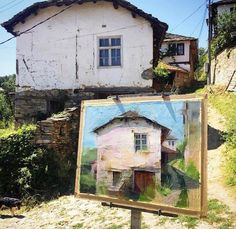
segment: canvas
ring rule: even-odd
[[[204,215],[206,211],[206,141],[205,98],[185,97],[159,97],[152,96],[148,97],[137,97],[89,101],[84,101],[82,105],[80,134],[78,158],[78,165],[75,191],[77,196],[133,206],[140,208],[161,209],[169,212],[195,215]]]

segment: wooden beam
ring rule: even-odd
[[[132,13],[131,13],[133,18],[136,18],[136,13],[132,11]]]
[[[115,0],[113,2],[113,7],[116,9],[120,8],[119,7],[119,5],[117,1]]]

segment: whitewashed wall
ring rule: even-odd
[[[101,160],[99,165],[106,169],[110,168],[108,167],[119,169],[128,169],[132,167],[141,167],[143,166],[160,168],[161,152],[161,129],[147,123],[146,121],[137,120],[135,121],[128,121],[118,122],[111,124],[102,130],[100,130],[97,136],[97,144],[98,160]],[[147,134],[147,149],[145,153],[139,152],[135,152],[135,147],[134,134],[137,133],[143,133]]]
[[[190,41],[179,41],[177,42],[163,42],[162,46],[162,50],[168,50],[168,44],[172,43],[176,43],[176,44],[180,43],[184,43],[184,55],[175,56],[171,57],[165,57],[164,60],[166,63],[181,62],[189,62],[190,60]],[[179,66],[189,71],[190,71],[190,64],[179,64]]]
[[[218,16],[219,15],[220,15],[224,13],[230,13],[230,8],[235,7],[236,7],[236,4],[230,4],[226,5],[221,5],[217,7]]]
[[[130,11],[120,7],[116,10],[110,2],[100,2],[98,3],[87,3],[80,5],[76,4],[71,8],[46,22],[27,33],[17,38],[17,56],[19,73],[17,75],[18,90],[33,89],[41,90],[52,89],[71,89],[89,87],[149,87],[153,84],[151,80],[145,80],[141,78],[141,73],[148,68],[153,67],[150,63],[153,58],[153,31],[149,22],[140,17],[133,18]],[[122,47],[123,54],[122,59],[122,67],[116,67],[98,68],[98,49],[97,44],[98,38],[103,36],[121,36],[123,44]],[[52,15],[63,9],[63,7],[50,7],[39,11],[37,16],[33,15],[26,19],[24,24],[20,23],[16,25],[14,31],[21,32],[42,21]],[[78,64],[78,72],[76,75],[76,61]]]

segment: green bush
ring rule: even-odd
[[[87,174],[85,175],[81,175],[80,180],[80,191],[83,193],[95,194],[96,192],[96,181],[92,174]]]
[[[212,41],[211,46],[211,51],[213,55],[214,56],[215,56],[226,48],[231,47],[229,46],[235,45],[236,39],[235,33],[236,27],[236,13],[224,13],[217,18],[217,30],[218,28],[217,34]]]
[[[56,163],[53,152],[43,147],[39,147],[33,144],[33,142],[35,127],[31,126],[28,127],[24,126],[13,133],[0,139],[0,195],[5,196],[12,196],[22,198],[27,198],[32,195],[39,194],[46,197],[52,196],[53,192],[58,192],[60,184],[57,161]]]
[[[199,181],[200,177],[200,173],[199,172],[194,164],[193,160],[192,162],[191,160],[187,165],[185,171],[186,171],[186,175],[193,179],[193,180],[198,181]]]
[[[13,118],[13,114],[11,106],[9,102],[8,102],[5,94],[0,92],[0,129],[3,129],[9,126]]]

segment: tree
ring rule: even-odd
[[[204,48],[199,48],[198,54],[199,56],[198,60],[197,69],[195,73],[196,74],[196,78],[200,81],[205,81],[207,78],[207,74],[205,72],[204,66],[208,59],[207,54],[207,50]]]
[[[220,52],[229,47],[236,45],[236,33],[235,35],[236,29],[236,13],[234,12],[232,13],[225,13],[221,15],[217,18],[217,23],[216,21],[217,27],[217,33],[216,37],[212,40],[211,51],[214,58],[219,52]]]

